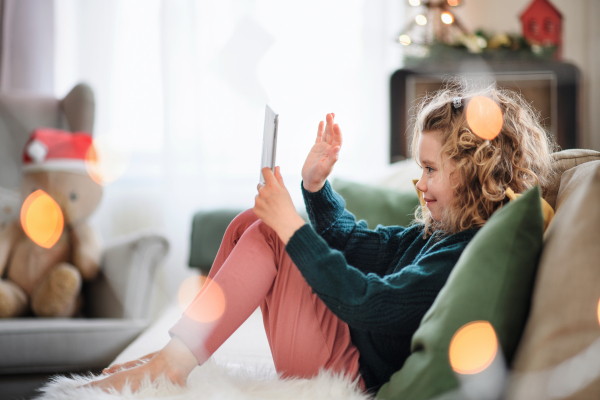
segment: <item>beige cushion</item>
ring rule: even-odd
[[[556,174],[553,183],[546,188],[545,200],[556,210],[556,201],[560,186],[562,174],[566,171],[579,165],[591,161],[600,160],[600,152],[582,149],[570,149],[554,153],[552,155],[553,162]]]
[[[565,201],[582,183],[590,175],[600,166],[600,160],[598,161],[590,161],[572,168],[563,173],[560,180],[560,186],[556,200],[556,205],[555,209],[558,210]]]
[[[559,191],[559,208],[553,221],[548,229],[533,295],[531,311],[513,366],[516,373],[510,388],[510,399],[564,398],[575,399],[600,398],[600,379],[589,361],[599,359],[600,329],[598,318],[598,306],[600,298],[600,192],[600,162],[594,162],[571,169],[565,175]]]

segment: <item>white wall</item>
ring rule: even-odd
[[[581,147],[594,149],[600,151],[600,94],[600,0],[550,0],[560,10],[563,16],[563,60],[575,64],[581,71],[580,110],[580,139]],[[475,30],[482,27],[492,32],[510,32],[521,33],[521,26],[519,17],[532,0],[468,0],[462,5],[456,8],[455,12],[468,29]]]

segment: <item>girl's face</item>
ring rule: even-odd
[[[441,144],[438,132],[425,132],[419,136],[418,147],[418,158],[422,168],[422,175],[416,186],[423,194],[426,205],[433,219],[438,222],[441,220],[444,211],[450,204],[454,196],[454,191],[451,187],[450,173],[455,170],[453,161],[447,161],[447,156],[441,156],[442,142]],[[443,172],[441,169],[442,162],[445,162]]]

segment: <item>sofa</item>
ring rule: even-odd
[[[169,244],[165,237],[153,232],[140,232],[108,241],[103,247],[100,274],[96,280],[84,286],[84,316],[80,318],[41,318],[31,317],[0,319],[0,399],[31,398],[50,376],[59,374],[96,372],[105,367],[142,332],[150,325],[149,304],[155,272],[167,253]],[[87,84],[78,84],[62,99],[30,93],[0,93],[0,189],[3,217],[10,218],[18,217],[21,201],[16,194],[21,176],[21,158],[24,145],[33,129],[39,127],[51,127],[73,131],[93,132],[94,98],[92,89]]]
[[[554,218],[544,233],[539,188],[534,188],[496,212],[467,247],[413,338],[412,353],[405,364],[375,396],[384,399],[511,399],[600,399],[600,284],[600,152],[576,149],[553,153],[556,176],[543,197],[555,210]],[[230,370],[209,370],[205,363],[198,374],[193,372],[188,381],[190,392],[166,388],[165,398],[194,398],[202,392],[208,398],[273,398],[256,391],[265,381],[270,388],[282,383],[264,376],[265,368],[273,369],[261,324],[260,312],[256,311],[212,357],[235,369],[245,364],[250,367],[245,374],[238,375],[235,382],[220,379],[221,375],[231,375]],[[337,179],[332,180],[333,188],[343,196],[350,211],[367,220],[370,226],[410,221],[410,212],[418,203],[411,180],[419,172],[411,160],[398,163],[392,167],[393,173],[366,184]],[[227,225],[242,209],[219,209],[199,212],[193,217],[189,265],[204,274],[208,273]],[[459,333],[474,323],[485,326],[494,339],[492,356],[482,368],[468,371],[455,366],[451,358],[451,347]],[[166,314],[121,353],[114,362],[124,362],[159,349],[169,340],[167,332],[183,312],[175,303]],[[339,385],[330,393],[323,385],[323,376],[311,380],[319,390],[317,398],[366,398],[355,389],[345,393]],[[302,398],[301,389],[306,382],[290,382],[286,398]],[[478,351],[481,340],[462,341],[462,345]],[[240,383],[242,389],[234,394],[226,386]],[[48,391],[57,390],[74,384],[64,382]],[[198,383],[202,379],[215,381]]]
[[[551,392],[553,369],[563,369],[579,357],[600,357],[600,351],[593,353],[594,347],[600,349],[600,286],[595,278],[600,277],[600,193],[594,191],[594,185],[600,187],[600,152],[581,149],[571,149],[553,153],[556,175],[543,197],[555,210],[554,220],[545,232],[541,252],[536,255],[531,284],[525,278],[514,274],[513,279],[523,281],[520,302],[523,316],[523,324],[514,324],[510,333],[514,348],[503,362],[508,372],[503,378],[496,398],[525,399],[559,398]],[[365,184],[333,178],[332,187],[345,198],[347,208],[359,219],[366,219],[371,229],[378,225],[409,224],[418,201],[411,178],[419,176],[413,160],[399,162],[392,168],[394,172],[379,179],[378,183]],[[207,275],[227,225],[240,210],[215,210],[197,212],[193,219],[189,265]],[[394,390],[380,391],[379,398],[431,398],[442,395],[457,398],[470,397],[454,384],[460,385],[462,377],[454,371],[447,388],[436,387],[437,376],[428,377],[419,370],[423,386],[431,389],[431,393],[414,383],[414,377],[400,376],[405,381]],[[564,385],[556,391],[574,399],[600,398],[600,369],[592,362],[589,367],[596,374],[579,372],[585,377],[570,380],[568,375],[563,377]],[[556,241],[564,242],[563,231],[574,232],[571,242],[580,243],[579,236],[585,233],[588,245],[580,244],[573,255],[569,255],[569,248]],[[589,297],[594,292],[595,301],[586,300],[587,315],[582,309],[583,298]],[[518,298],[517,288],[498,295]],[[573,217],[581,219],[581,233],[574,224]],[[578,286],[586,286],[579,294],[569,292],[566,288],[576,292]],[[441,357],[443,364],[447,362],[447,349]],[[421,393],[417,395],[409,387],[413,387]],[[564,263],[564,268],[556,264],[557,260]],[[429,364],[428,371],[436,370]],[[566,284],[561,288],[560,279]],[[504,333],[498,328],[498,336]],[[581,215],[572,215],[579,210]]]

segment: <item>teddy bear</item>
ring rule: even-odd
[[[34,228],[26,226],[24,222],[43,225],[42,218],[27,221],[24,206],[21,212],[21,218],[6,226],[0,233],[0,318],[9,318],[28,315],[44,317],[71,317],[77,315],[82,306],[81,293],[82,282],[94,279],[99,271],[101,248],[98,236],[86,220],[98,206],[102,196],[102,186],[88,172],[89,168],[86,164],[86,158],[92,145],[91,135],[83,132],[72,133],[60,130],[42,128],[34,130],[25,146],[23,154],[23,177],[21,187],[22,200],[34,194],[47,195],[59,206],[62,213],[62,231],[56,231],[54,242],[49,245],[36,242],[31,233]]]

